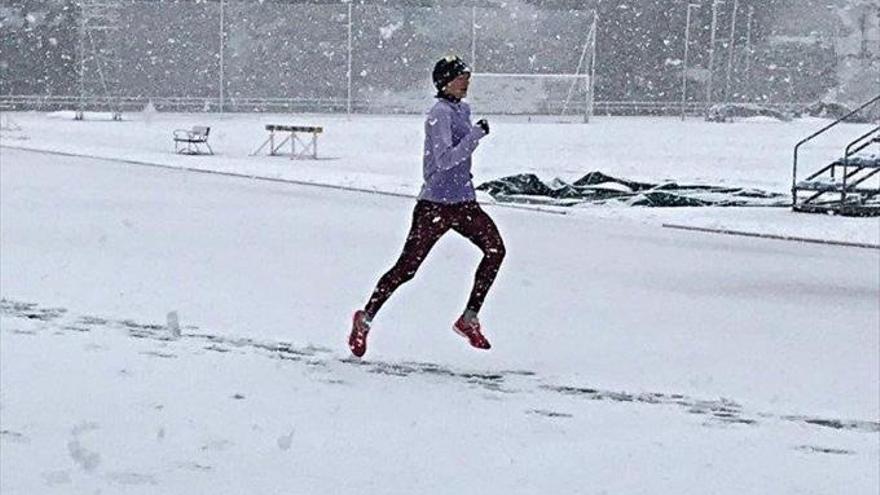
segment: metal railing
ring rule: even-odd
[[[793,153],[793,161],[792,184],[791,188],[792,196],[792,207],[797,207],[797,173],[799,150],[803,145],[826,132],[840,123],[848,119],[871,105],[880,101],[880,93],[878,95],[858,107],[844,116],[836,120],[801,140],[795,145]]]
[[[348,109],[348,99],[343,97],[333,98],[232,97],[224,100],[223,108],[224,112],[261,112],[280,113],[291,112],[314,113],[346,113]],[[150,102],[157,111],[178,112],[220,112],[220,98],[191,96],[178,97],[168,96],[120,96],[113,99],[114,106],[125,112],[142,111]],[[670,101],[594,101],[593,115],[602,116],[679,116],[682,111],[682,102]],[[81,101],[79,95],[0,95],[0,105],[11,110],[55,111],[77,109]],[[419,114],[423,112],[422,100],[393,104],[363,99],[353,99],[351,109],[353,113],[376,114],[380,113],[403,114]],[[112,110],[105,96],[85,98],[85,107],[93,111]],[[686,114],[694,116],[703,116],[705,112],[705,102],[689,102],[685,107]],[[788,102],[763,106],[784,111],[806,107],[806,103]],[[546,105],[547,115],[558,115],[563,102],[547,101]],[[576,113],[584,109],[571,107],[571,113]]]
[[[880,142],[880,125],[867,132],[851,142],[846,146],[843,161],[843,170],[841,198],[841,203],[845,205],[847,198],[847,181],[853,176],[861,171],[861,167],[859,167],[851,174],[848,173],[850,162],[850,158],[857,153],[874,143]],[[853,182],[850,187],[854,188],[880,171],[880,167],[872,170],[866,175]]]
[[[345,99],[293,98],[227,98],[224,103],[224,110],[234,112],[289,112],[293,111],[310,112],[346,112],[346,103]],[[139,97],[113,97],[113,103],[123,111],[141,111],[151,103],[156,110],[174,112],[219,112],[219,99],[215,97]],[[77,108],[81,100],[78,96],[0,95],[0,104],[9,110],[59,111]],[[85,107],[93,111],[110,110],[106,97],[91,97],[85,99]]]

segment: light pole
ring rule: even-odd
[[[78,27],[78,61],[79,95],[78,108],[75,116],[75,120],[84,120],[85,101],[86,97],[85,92],[85,70],[86,72],[85,59],[86,29],[86,9],[83,4],[79,4],[80,12],[80,23]]]
[[[738,0],[734,0],[731,21],[729,41],[728,60],[726,74],[725,97],[725,103],[729,103],[730,99],[731,85],[731,80],[733,69],[733,64],[735,53],[735,41],[736,19],[738,8]]]
[[[590,67],[589,88],[588,87],[589,94],[585,116],[585,122],[589,122],[589,120],[593,115],[594,111],[595,97],[594,93],[595,87],[596,55],[597,57],[598,16],[598,10],[593,10],[593,23],[591,29],[592,34],[591,47]]]
[[[751,61],[751,51],[752,53],[751,40],[752,20],[754,13],[754,7],[750,6],[749,5],[747,21],[746,38],[746,51],[745,69],[746,81],[750,77]]]
[[[700,8],[699,4],[687,4],[686,20],[685,39],[683,63],[682,80],[681,120],[684,121],[686,117],[687,76],[688,70],[689,38],[689,29],[692,9]]]
[[[477,27],[476,20],[476,6],[472,6],[471,31],[471,54],[470,63],[472,71],[476,71],[476,61],[475,57],[476,45],[476,31]]]
[[[219,52],[219,113],[222,115],[224,111],[224,102],[225,70],[224,63],[225,29],[225,0],[220,0],[220,19]]]
[[[352,113],[352,57],[353,35],[352,37],[353,22],[352,18],[353,12],[352,2],[348,0],[347,5],[347,117],[350,121]]]
[[[713,0],[712,5],[712,12],[711,31],[709,53],[708,75],[706,91],[706,111],[708,112],[710,105],[711,107],[712,93],[713,79],[714,59],[716,39],[717,13],[717,8],[719,4],[723,4],[724,2],[717,0]]]

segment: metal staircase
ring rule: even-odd
[[[798,180],[798,162],[799,150],[801,146],[871,105],[880,104],[880,94],[845,116],[837,120],[797,143],[794,149],[792,192],[792,210],[798,212],[825,213],[852,216],[880,216],[880,124],[849,143],[843,151],[842,157],[827,165],[802,180]]]

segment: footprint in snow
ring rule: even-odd
[[[134,472],[113,472],[108,474],[104,477],[109,481],[126,485],[156,485],[157,481],[154,475],[145,474]]]
[[[287,451],[291,449],[294,432],[292,430],[289,434],[280,436],[277,440],[277,444],[280,450]]]
[[[72,480],[69,472],[64,470],[58,471],[52,471],[41,473],[41,476],[46,484],[51,486],[56,485],[69,484]]]

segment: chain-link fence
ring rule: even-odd
[[[261,3],[237,1],[183,2],[158,2],[101,0],[102,5],[114,4],[119,28],[96,45],[87,36],[84,51],[75,13],[94,0],[82,0],[69,15],[70,31],[52,47],[66,53],[60,60],[85,57],[89,64],[71,64],[66,72],[54,74],[52,95],[45,95],[43,103],[67,103],[67,98],[85,93],[95,103],[103,92],[110,92],[123,108],[150,100],[157,109],[246,111],[283,109],[325,111],[391,112],[421,111],[434,94],[429,75],[434,61],[450,53],[460,54],[479,72],[508,73],[573,73],[577,69],[594,18],[591,10],[542,10],[530,4],[514,2],[505,6],[430,6],[367,4]],[[104,66],[104,72],[117,75],[108,89],[96,86],[95,77],[85,77],[86,90],[78,86],[83,71],[94,71],[97,59],[117,67]],[[9,58],[18,58],[33,46],[18,46],[20,53],[8,53]],[[583,98],[577,98],[575,111],[583,111]]]
[[[583,74],[573,87],[561,79],[519,81],[491,79],[493,93],[509,99],[498,104],[509,111],[586,113],[590,101],[596,114],[648,114],[705,113],[713,102],[754,103],[781,109],[798,108],[822,98],[838,86],[846,103],[861,102],[868,91],[852,92],[857,83],[870,89],[877,83],[877,7],[865,1],[851,24],[836,26],[821,14],[825,27],[809,24],[793,2],[788,11],[773,3],[672,1],[627,3],[569,0],[489,2],[485,0],[360,0],[356,3],[326,0],[7,0],[0,5],[0,100],[16,108],[57,108],[84,94],[92,109],[104,105],[101,95],[110,92],[124,111],[144,107],[150,100],[158,110],[223,111],[421,112],[431,99],[430,69],[436,59],[451,52],[463,56],[478,73],[513,74]],[[115,10],[115,31],[84,43],[81,28],[83,7],[91,4]],[[595,57],[583,63],[595,11],[599,11]],[[773,34],[780,19],[791,19],[785,35]],[[101,75],[95,61],[117,61]],[[582,89],[589,82],[589,97],[569,91]],[[849,35],[853,49],[842,47]],[[481,84],[475,78],[474,95]]]

